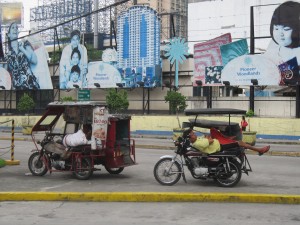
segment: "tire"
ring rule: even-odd
[[[157,181],[161,184],[170,186],[175,184],[180,180],[181,176],[181,172],[182,172],[180,164],[176,161],[174,162],[173,163],[171,158],[162,158],[164,159],[160,159],[156,164],[154,168],[154,176]]]
[[[48,171],[48,169],[43,158],[45,156],[48,158],[46,155],[43,156],[40,158],[40,153],[38,152],[34,152],[29,158],[28,162],[28,166],[31,173],[35,176],[41,176],[45,175]]]
[[[235,160],[230,160],[229,162],[230,170],[227,174],[225,170],[226,164],[226,162],[219,164],[217,168],[216,178],[214,179],[218,184],[219,186],[224,187],[232,187],[236,185],[240,181],[242,174],[241,167],[239,162]]]
[[[116,168],[110,168],[106,166],[105,167],[105,168],[107,171],[108,172],[111,174],[120,174],[124,169],[124,167]]]
[[[89,179],[92,175],[93,173],[93,169],[91,164],[91,160],[87,158],[83,158],[79,157],[79,158],[74,159],[74,170],[73,174],[75,175],[77,179],[81,180],[85,180]]]

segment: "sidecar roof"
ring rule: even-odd
[[[79,106],[77,107],[84,106],[98,106],[103,107],[101,106],[106,106],[106,103],[98,101],[55,101],[57,102],[52,102],[48,104],[47,108],[52,107],[57,107],[62,106],[60,107],[71,106]]]
[[[190,115],[196,115],[194,116],[201,115],[222,115],[226,114],[230,115],[237,114],[246,114],[246,110],[235,109],[229,108],[207,108],[203,109],[203,108],[201,109],[191,109],[185,110],[185,115],[189,116]]]

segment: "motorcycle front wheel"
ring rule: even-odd
[[[90,178],[92,176],[93,172],[92,164],[90,159],[82,157],[79,157],[74,160],[74,172],[73,172],[77,179],[82,180],[86,180]]]
[[[216,176],[214,180],[218,183],[219,186],[224,187],[232,187],[236,185],[240,180],[242,175],[241,167],[239,162],[235,160],[231,160],[230,162],[229,160],[229,168],[227,168],[227,166],[226,162],[224,162],[218,165],[217,170]]]
[[[28,162],[28,166],[31,173],[35,176],[42,176],[46,174],[48,170],[48,169],[43,158],[45,155],[41,157],[39,152],[34,152],[29,158]]]
[[[164,159],[160,159],[156,164],[154,168],[154,176],[157,181],[161,184],[170,186],[175,184],[180,180],[182,171],[181,170],[180,164],[176,161],[173,162],[171,158],[162,158]]]

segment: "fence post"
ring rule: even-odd
[[[11,160],[6,160],[6,164],[9,165],[19,165],[20,163],[20,161],[18,160],[14,160],[14,129],[15,127],[14,120],[12,120],[12,124],[11,137]]]

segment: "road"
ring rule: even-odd
[[[162,224],[167,225],[218,225],[223,224],[238,225],[242,224],[247,225],[298,225],[300,221],[300,205],[276,205],[232,203],[192,203],[188,202],[172,203],[119,203],[79,202],[67,202],[60,201],[56,202],[0,202],[0,222],[4,225],[34,225],[38,224],[47,225],[58,225],[65,224],[80,225],[84,224],[95,225],[105,225],[109,224],[118,225],[158,225]]]
[[[19,166],[7,166],[0,169],[0,192],[21,192],[25,191],[40,192],[123,192],[189,192],[193,193],[214,192],[289,194],[300,194],[300,180],[299,157],[266,156],[248,155],[253,171],[249,176],[243,175],[241,182],[234,188],[219,188],[211,181],[203,181],[195,180],[187,173],[187,185],[181,180],[176,185],[169,187],[158,184],[153,177],[153,167],[161,155],[174,153],[170,150],[146,149],[137,149],[136,154],[138,165],[125,168],[121,175],[110,175],[104,169],[94,173],[90,180],[80,181],[75,179],[70,172],[47,174],[41,178],[30,175],[27,165],[27,161],[31,153],[30,150],[34,147],[31,142],[21,141],[15,141],[15,159],[21,162]],[[105,224],[124,225],[141,224],[150,225],[154,224],[179,225],[188,224],[192,225],[201,224],[229,224],[236,225],[240,224],[275,225],[285,224],[290,225],[300,224],[300,205],[276,204],[269,205],[265,204],[246,203],[169,202],[149,203],[143,202],[70,202],[66,201],[40,202],[5,201],[0,203],[0,222],[7,225],[60,224],[71,224],[75,225],[88,224]],[[0,149],[1,158],[9,159],[9,153],[3,155],[5,149]],[[1,141],[2,147],[10,145],[10,141]],[[282,148],[282,145],[275,148]]]
[[[154,178],[153,173],[153,168],[160,156],[167,154],[174,154],[171,150],[143,149],[136,149],[136,156],[138,165],[125,168],[121,174],[117,175],[112,175],[106,172],[104,168],[100,166],[101,171],[96,171],[92,177],[86,181],[79,181],[69,172],[48,173],[42,177],[32,176],[27,166],[27,161],[34,146],[31,142],[19,141],[15,141],[15,160],[20,160],[20,165],[16,166],[7,166],[0,169],[0,177],[1,181],[0,192],[15,191],[51,191],[92,192],[107,191],[118,192],[122,191],[129,192],[209,192],[259,193],[280,194],[300,194],[300,182],[299,157],[266,156],[248,155],[253,171],[249,176],[244,174],[239,184],[233,188],[223,188],[217,187],[213,181],[201,181],[193,179],[186,170],[188,183],[186,185],[182,179],[176,185],[169,187],[158,184]],[[1,141],[2,146],[10,146],[10,141]],[[10,155],[6,154],[0,158],[9,159]]]

